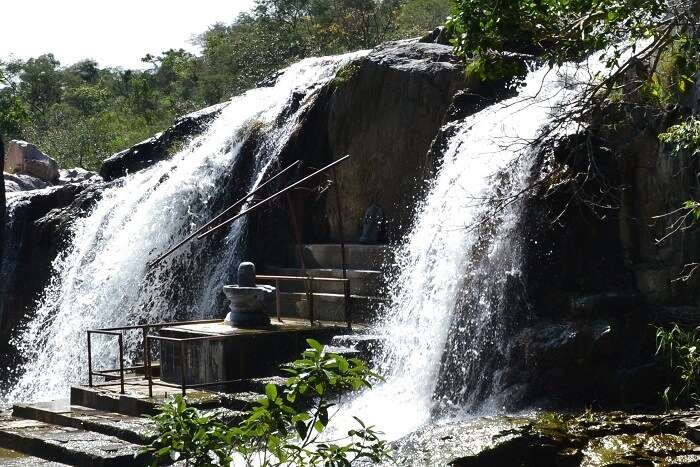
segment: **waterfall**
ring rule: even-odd
[[[67,397],[70,384],[86,382],[86,330],[151,322],[224,316],[219,307],[221,286],[240,260],[240,245],[245,226],[243,218],[232,224],[225,238],[190,243],[149,272],[146,264],[206,221],[221,208],[223,193],[230,184],[243,193],[255,186],[276,162],[276,156],[294,129],[305,109],[312,104],[321,87],[330,80],[341,66],[366,54],[360,52],[334,57],[305,59],[283,71],[273,86],[254,89],[232,99],[203,134],[195,138],[170,159],[131,175],[105,188],[100,200],[88,215],[75,221],[70,245],[54,262],[52,279],[38,303],[30,323],[14,342],[26,363],[19,371],[18,382],[0,400],[0,404]],[[103,368],[114,365],[116,342],[104,338],[93,349],[93,364]],[[253,156],[243,153],[242,149],[253,133],[263,140]],[[135,355],[141,337],[135,335],[124,340],[128,356]]]
[[[589,81],[591,70],[572,65],[552,70],[542,68],[529,73],[517,96],[504,100],[460,121],[450,123],[442,130],[450,136],[436,175],[427,188],[427,195],[417,208],[412,230],[396,255],[395,276],[390,282],[390,299],[374,331],[385,342],[376,368],[387,380],[340,407],[333,431],[340,435],[355,426],[351,416],[356,415],[385,433],[387,439],[397,439],[439,416],[443,407],[471,412],[489,394],[493,373],[501,363],[497,357],[506,345],[509,316],[504,298],[507,288],[520,283],[520,245],[517,228],[522,206],[521,194],[532,180],[535,157],[534,143],[546,127],[556,134],[575,131],[573,124],[551,130],[557,110],[579,95],[575,83]]]

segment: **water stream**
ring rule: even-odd
[[[254,159],[242,193],[255,186],[275,163],[277,153],[295,127],[301,114],[314,100],[320,87],[331,79],[342,65],[363,55],[359,52],[335,57],[305,59],[283,71],[274,86],[255,89],[232,99],[204,133],[194,139],[170,159],[131,175],[105,189],[100,200],[88,215],[75,221],[70,245],[53,264],[53,276],[27,327],[13,342],[28,365],[19,369],[19,379],[8,393],[0,396],[0,405],[21,401],[45,400],[68,396],[70,384],[86,382],[86,330],[151,322],[224,316],[218,307],[221,286],[241,259],[239,246],[245,226],[245,220],[233,223],[224,241],[193,242],[170,257],[149,274],[146,264],[216,214],[214,210],[238,166],[247,162],[241,160],[241,147],[254,130],[265,139]],[[101,367],[113,365],[117,346],[115,341],[110,345],[96,345],[93,360]],[[141,338],[135,333],[126,342],[128,357],[138,348]],[[299,105],[287,116],[290,102],[301,97]]]
[[[385,343],[377,368],[387,381],[341,406],[332,436],[340,435],[356,425],[350,417],[355,414],[385,433],[387,439],[396,439],[440,418],[447,411],[453,418],[457,412],[474,413],[492,395],[493,373],[505,362],[500,361],[507,339],[510,318],[506,304],[506,287],[517,288],[520,281],[520,240],[516,229],[523,204],[520,194],[531,181],[535,158],[534,141],[550,124],[557,109],[577,95],[576,81],[590,79],[590,70],[571,65],[558,70],[541,69],[531,72],[517,95],[444,128],[451,135],[436,177],[431,181],[424,201],[418,206],[412,230],[396,256],[397,275],[391,281],[390,301],[375,331]],[[557,128],[559,134],[574,128]],[[499,407],[491,407],[487,411],[493,414]]]

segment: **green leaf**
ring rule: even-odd
[[[274,384],[270,383],[265,386],[265,392],[268,397],[272,400],[278,399],[277,398],[277,386]]]
[[[321,351],[323,348],[323,346],[317,341],[313,339],[309,338],[310,339],[306,339],[306,341],[310,347],[314,349],[314,350]]]

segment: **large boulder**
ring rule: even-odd
[[[173,125],[166,130],[104,160],[99,172],[105,181],[110,181],[144,169],[169,157],[171,149],[177,146],[177,143],[201,133],[206,129],[208,125],[221,111],[229,103],[223,103],[206,108],[184,116],[177,119]]]
[[[34,145],[25,141],[17,140],[13,140],[9,142],[8,151],[4,164],[4,171],[13,174],[17,173],[29,175],[37,178],[45,182],[53,183],[59,179],[59,170],[58,163],[52,158],[45,154]]]

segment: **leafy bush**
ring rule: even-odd
[[[683,153],[689,153],[692,155],[698,155],[700,152],[700,120],[694,117],[692,117],[681,123],[669,127],[666,131],[659,134],[658,137],[660,141],[671,146],[671,151],[672,155],[677,156]]]
[[[321,437],[334,415],[330,410],[339,403],[344,392],[370,388],[373,381],[382,380],[378,375],[369,370],[365,363],[355,358],[347,359],[339,355],[327,352],[323,346],[313,339],[308,339],[309,349],[303,352],[302,358],[282,368],[290,375],[282,387],[271,384],[266,385],[264,394],[246,414],[245,419],[235,427],[229,427],[214,418],[203,416],[195,409],[187,406],[181,395],[162,405],[159,414],[154,417],[158,430],[158,437],[149,448],[156,462],[165,459],[184,459],[197,466],[228,465],[234,457],[240,458],[248,465],[273,466],[287,465],[302,466],[324,465],[333,466],[348,466],[360,460],[379,462],[390,458],[387,443],[380,438],[380,433],[357,418],[357,428],[347,432],[347,436],[340,440],[326,441]]]
[[[673,383],[665,389],[662,398],[667,407],[679,404],[692,403],[697,403],[700,395],[700,329],[696,328],[688,330],[682,328],[675,324],[671,329],[657,328],[656,333],[657,354],[665,355],[673,374]]]

